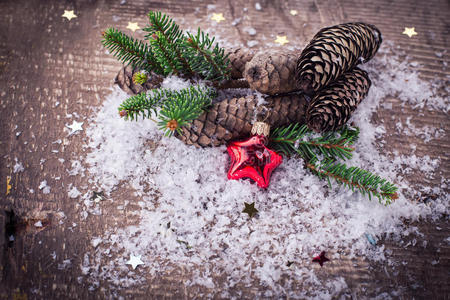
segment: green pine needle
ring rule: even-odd
[[[331,186],[330,177],[340,184],[342,184],[353,190],[351,191],[359,190],[362,195],[367,195],[370,199],[374,196],[378,198],[380,203],[384,203],[386,205],[391,204],[392,201],[398,198],[397,192],[398,188],[393,184],[377,175],[356,167],[347,167],[344,163],[339,163],[332,159],[326,159],[322,161],[318,161],[317,159],[312,159],[307,163],[307,167],[315,174],[322,178],[326,177]]]
[[[144,42],[130,37],[116,29],[112,28],[108,28],[103,34],[102,44],[120,61],[125,64],[130,64],[134,67],[150,72],[152,71],[161,75],[162,69],[158,63],[150,46]]]
[[[208,34],[206,34],[198,28],[197,34],[193,35],[187,32],[188,38],[185,43],[186,51],[186,55],[190,58],[189,62],[193,71],[197,73],[202,77],[208,80],[219,81],[229,79],[229,62],[228,55],[225,55],[224,49],[217,44],[213,47],[215,38],[210,38]]]
[[[165,135],[170,136],[176,131],[181,132],[181,127],[185,126],[192,121],[198,118],[211,103],[213,98],[215,95],[215,90],[210,88],[201,88],[192,87],[175,92],[167,101],[163,102],[160,112],[160,120],[158,123],[161,129],[165,131]]]
[[[379,198],[380,203],[384,201],[385,206],[389,204],[398,197],[397,192],[397,187],[386,180],[365,170],[355,167],[348,167],[344,164],[337,161],[342,160],[350,159],[354,149],[350,146],[357,140],[359,133],[359,128],[345,127],[335,132],[327,132],[320,136],[311,130],[306,125],[292,124],[285,127],[275,129],[270,136],[270,142],[271,146],[274,150],[289,156],[297,154],[305,160],[307,166],[314,174],[323,179],[326,178],[331,187],[331,178],[353,190],[359,190],[363,195],[367,195],[370,199],[374,196]]]
[[[346,126],[337,132],[327,132],[320,136],[308,128],[307,125],[293,124],[285,127],[277,128],[273,131],[270,137],[271,144],[275,151],[281,152],[287,156],[298,154],[307,160],[312,158],[319,154],[327,158],[351,159],[353,150],[355,150],[350,146],[357,140],[359,133],[359,129]]]

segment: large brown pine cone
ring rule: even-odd
[[[354,68],[353,70],[342,75],[339,79],[323,89],[313,98],[308,107],[307,112],[307,121],[308,127],[317,132],[326,131],[333,131],[343,126],[349,119],[352,113],[357,107],[357,106],[368,93],[371,83],[367,73],[359,68]]]
[[[230,59],[231,77],[233,79],[239,79],[243,77],[243,73],[246,65],[253,57],[255,53],[251,50],[246,49],[242,48],[234,48],[236,49],[226,50],[226,52],[229,56],[227,57]]]
[[[363,23],[347,23],[322,29],[317,33],[309,44],[303,51],[298,59],[297,68],[297,84],[305,93],[312,94],[336,80],[343,74],[354,68],[358,63],[370,60],[376,53],[382,41],[381,33],[375,26]]]
[[[291,92],[297,90],[297,87],[295,78],[298,55],[291,53],[280,53],[282,52],[266,53],[263,52],[256,55],[246,65],[243,77],[248,82],[251,89],[256,90],[264,94],[273,95]]]
[[[214,104],[208,111],[204,113],[197,119],[192,122],[190,126],[182,128],[182,134],[175,133],[175,136],[188,144],[200,147],[217,146],[224,144],[231,140],[236,138],[250,135],[252,125],[256,120],[260,120],[270,124],[272,128],[285,125],[292,123],[305,123],[305,113],[307,102],[306,98],[302,95],[292,95],[269,97],[265,99],[266,103],[258,106],[259,100],[256,96],[251,95],[246,97],[227,99]]]

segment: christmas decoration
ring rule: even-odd
[[[358,63],[370,60],[376,53],[382,41],[381,34],[375,26],[363,23],[348,23],[325,28],[319,31],[308,45],[302,52],[298,59],[297,72],[297,80],[299,88],[308,94],[312,94],[339,78],[343,74],[353,69]]]
[[[317,256],[312,259],[313,262],[319,263],[321,267],[322,267],[325,262],[329,261],[329,260],[325,255],[325,251],[323,251],[320,253],[321,254]]]
[[[220,22],[225,20],[224,16],[223,18],[223,13],[213,13],[213,17],[212,15],[211,20],[216,21],[214,22],[220,23]]]
[[[415,32],[415,28],[413,27],[410,28],[406,27],[405,28],[402,34],[404,34],[411,38],[412,37],[415,35],[417,35],[417,32]]]
[[[6,195],[9,195],[12,187],[11,183],[10,185],[11,180],[11,176],[7,176],[6,179]]]
[[[245,207],[243,211],[241,212],[246,213],[247,213],[250,218],[251,218],[258,213],[258,210],[254,207],[255,203],[256,202],[251,203],[251,204],[244,202]]]
[[[277,36],[276,40],[273,42],[280,44],[282,46],[287,43],[289,43],[289,41],[288,41],[286,36]]]
[[[307,123],[310,128],[317,132],[326,131],[333,131],[343,126],[349,120],[351,113],[355,110],[357,106],[367,94],[370,87],[371,83],[366,72],[355,67],[351,72],[347,72],[336,81],[332,83],[318,92],[309,105],[307,111]]]
[[[297,90],[295,82],[295,73],[297,62],[297,54],[291,53],[273,52],[275,53],[261,53],[254,56],[246,65],[243,75],[245,79],[249,84],[250,88],[265,94],[271,95],[287,93]]]
[[[70,21],[72,19],[77,17],[77,15],[75,15],[73,10],[64,10],[64,14],[61,16],[66,18]]]
[[[267,141],[267,136],[257,134],[243,141],[232,142],[228,145],[227,150],[231,158],[231,165],[228,172],[228,179],[252,178],[260,187],[265,188],[269,187],[270,176],[274,169],[278,167],[282,162],[282,157],[272,150],[266,147]]]
[[[141,255],[138,256],[130,255],[130,259],[125,263],[128,264],[132,266],[133,270],[139,265],[143,265],[144,263],[141,259]]]
[[[74,134],[79,131],[81,131],[83,130],[82,126],[84,122],[79,122],[73,121],[72,124],[68,125],[66,123],[66,127],[72,130],[71,131],[69,134],[69,136]]]
[[[139,29],[141,29],[138,25],[138,23],[137,22],[133,23],[135,22],[128,22],[128,24],[126,28],[129,29],[134,32]]]
[[[331,186],[331,179],[365,195],[378,197],[379,201],[388,204],[397,197],[395,186],[376,175],[356,167],[348,167],[341,161],[351,158],[353,149],[351,145],[357,139],[359,130],[344,126],[351,114],[367,93],[370,85],[367,73],[355,67],[358,63],[372,59],[381,44],[381,33],[372,25],[361,23],[347,23],[320,30],[298,58],[292,53],[272,53],[256,54],[239,48],[226,51],[215,44],[213,39],[198,28],[197,34],[184,33],[174,21],[160,12],[149,12],[150,25],[143,29],[150,44],[134,39],[114,29],[108,29],[103,35],[103,43],[120,61],[132,65],[121,70],[115,80],[124,90],[134,95],[123,102],[119,108],[119,115],[125,119],[137,120],[138,116],[153,120],[152,116],[159,117],[158,125],[168,136],[173,135],[186,143],[200,147],[215,146],[227,143],[232,162],[228,174],[229,179],[251,178],[262,188],[268,187],[271,173],[283,160],[277,152],[287,156],[298,155],[304,159],[305,167],[321,178],[326,178]],[[177,91],[159,88],[162,78],[170,74],[192,79],[201,78],[206,80],[207,87],[195,86]],[[216,89],[249,87],[270,96],[250,96],[227,99],[214,103]],[[263,124],[275,128],[271,135],[252,132],[253,136],[243,141],[242,137],[251,135],[252,125]],[[282,45],[288,42],[285,36],[276,39]],[[322,136],[314,137],[312,130],[323,132]],[[310,94],[311,98],[300,93],[294,93],[299,89]],[[146,81],[142,73],[143,69],[147,76]],[[240,141],[229,142],[239,137]]]

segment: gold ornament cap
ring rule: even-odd
[[[252,135],[256,135],[269,136],[270,132],[270,125],[264,122],[255,122],[252,127],[251,132]]]

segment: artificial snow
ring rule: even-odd
[[[423,114],[432,109],[448,109],[447,100],[436,96],[431,86],[408,68],[408,62],[401,62],[384,50],[363,67],[372,75],[372,88],[351,119],[362,129],[353,157],[348,163],[375,172],[399,185],[399,198],[388,207],[335,184],[330,190],[327,183],[303,168],[301,159],[286,159],[272,176],[270,187],[264,191],[248,180],[231,181],[226,178],[228,160],[224,147],[201,149],[188,146],[175,138],[165,138],[154,122],[148,119],[132,122],[118,119],[117,108],[128,96],[116,87],[89,122],[86,133],[90,140],[86,146],[89,152],[82,161],[73,162],[69,175],[79,176],[85,172],[97,188],[109,195],[124,185],[135,194],[129,201],[141,208],[133,211],[139,221],[135,225],[113,227],[106,230],[103,236],[93,238],[91,242],[94,249],[85,254],[81,268],[95,290],[103,279],[119,287],[127,288],[146,281],[145,276],[160,275],[180,267],[195,270],[187,285],[203,285],[210,289],[221,286],[222,291],[237,284],[260,284],[266,286],[266,292],[260,296],[272,297],[283,294],[293,298],[304,298],[311,295],[320,298],[333,298],[348,287],[343,277],[332,278],[325,282],[318,276],[320,268],[312,265],[311,258],[324,250],[332,261],[345,254],[348,258],[361,257],[371,260],[386,260],[384,246],[376,243],[379,238],[388,235],[397,240],[411,233],[418,233],[417,228],[405,227],[401,219],[417,220],[429,216],[435,217],[449,213],[448,197],[444,192],[447,182],[433,189],[438,198],[429,203],[413,202],[403,192],[420,194],[425,187],[410,185],[404,175],[413,172],[421,172],[425,178],[432,178],[440,167],[440,160],[425,156],[396,154],[396,150],[386,146],[380,150],[380,142],[388,131],[397,130],[403,133],[404,123],[396,128],[387,128],[371,122],[371,117],[390,94],[403,100],[403,105],[413,107]],[[144,273],[129,273],[125,258],[137,253],[142,254]],[[175,77],[168,77],[162,85],[167,88],[176,89],[185,88],[189,82]],[[250,219],[243,212],[244,202],[253,203],[259,211],[258,217]],[[94,205],[87,193],[80,198],[88,208]],[[303,284],[304,293],[293,292],[291,286]],[[435,130],[425,129],[428,134],[435,136]],[[295,262],[290,268],[285,265],[289,260]],[[394,160],[386,155],[389,151],[394,154]],[[416,130],[410,128],[409,134],[416,134]]]

